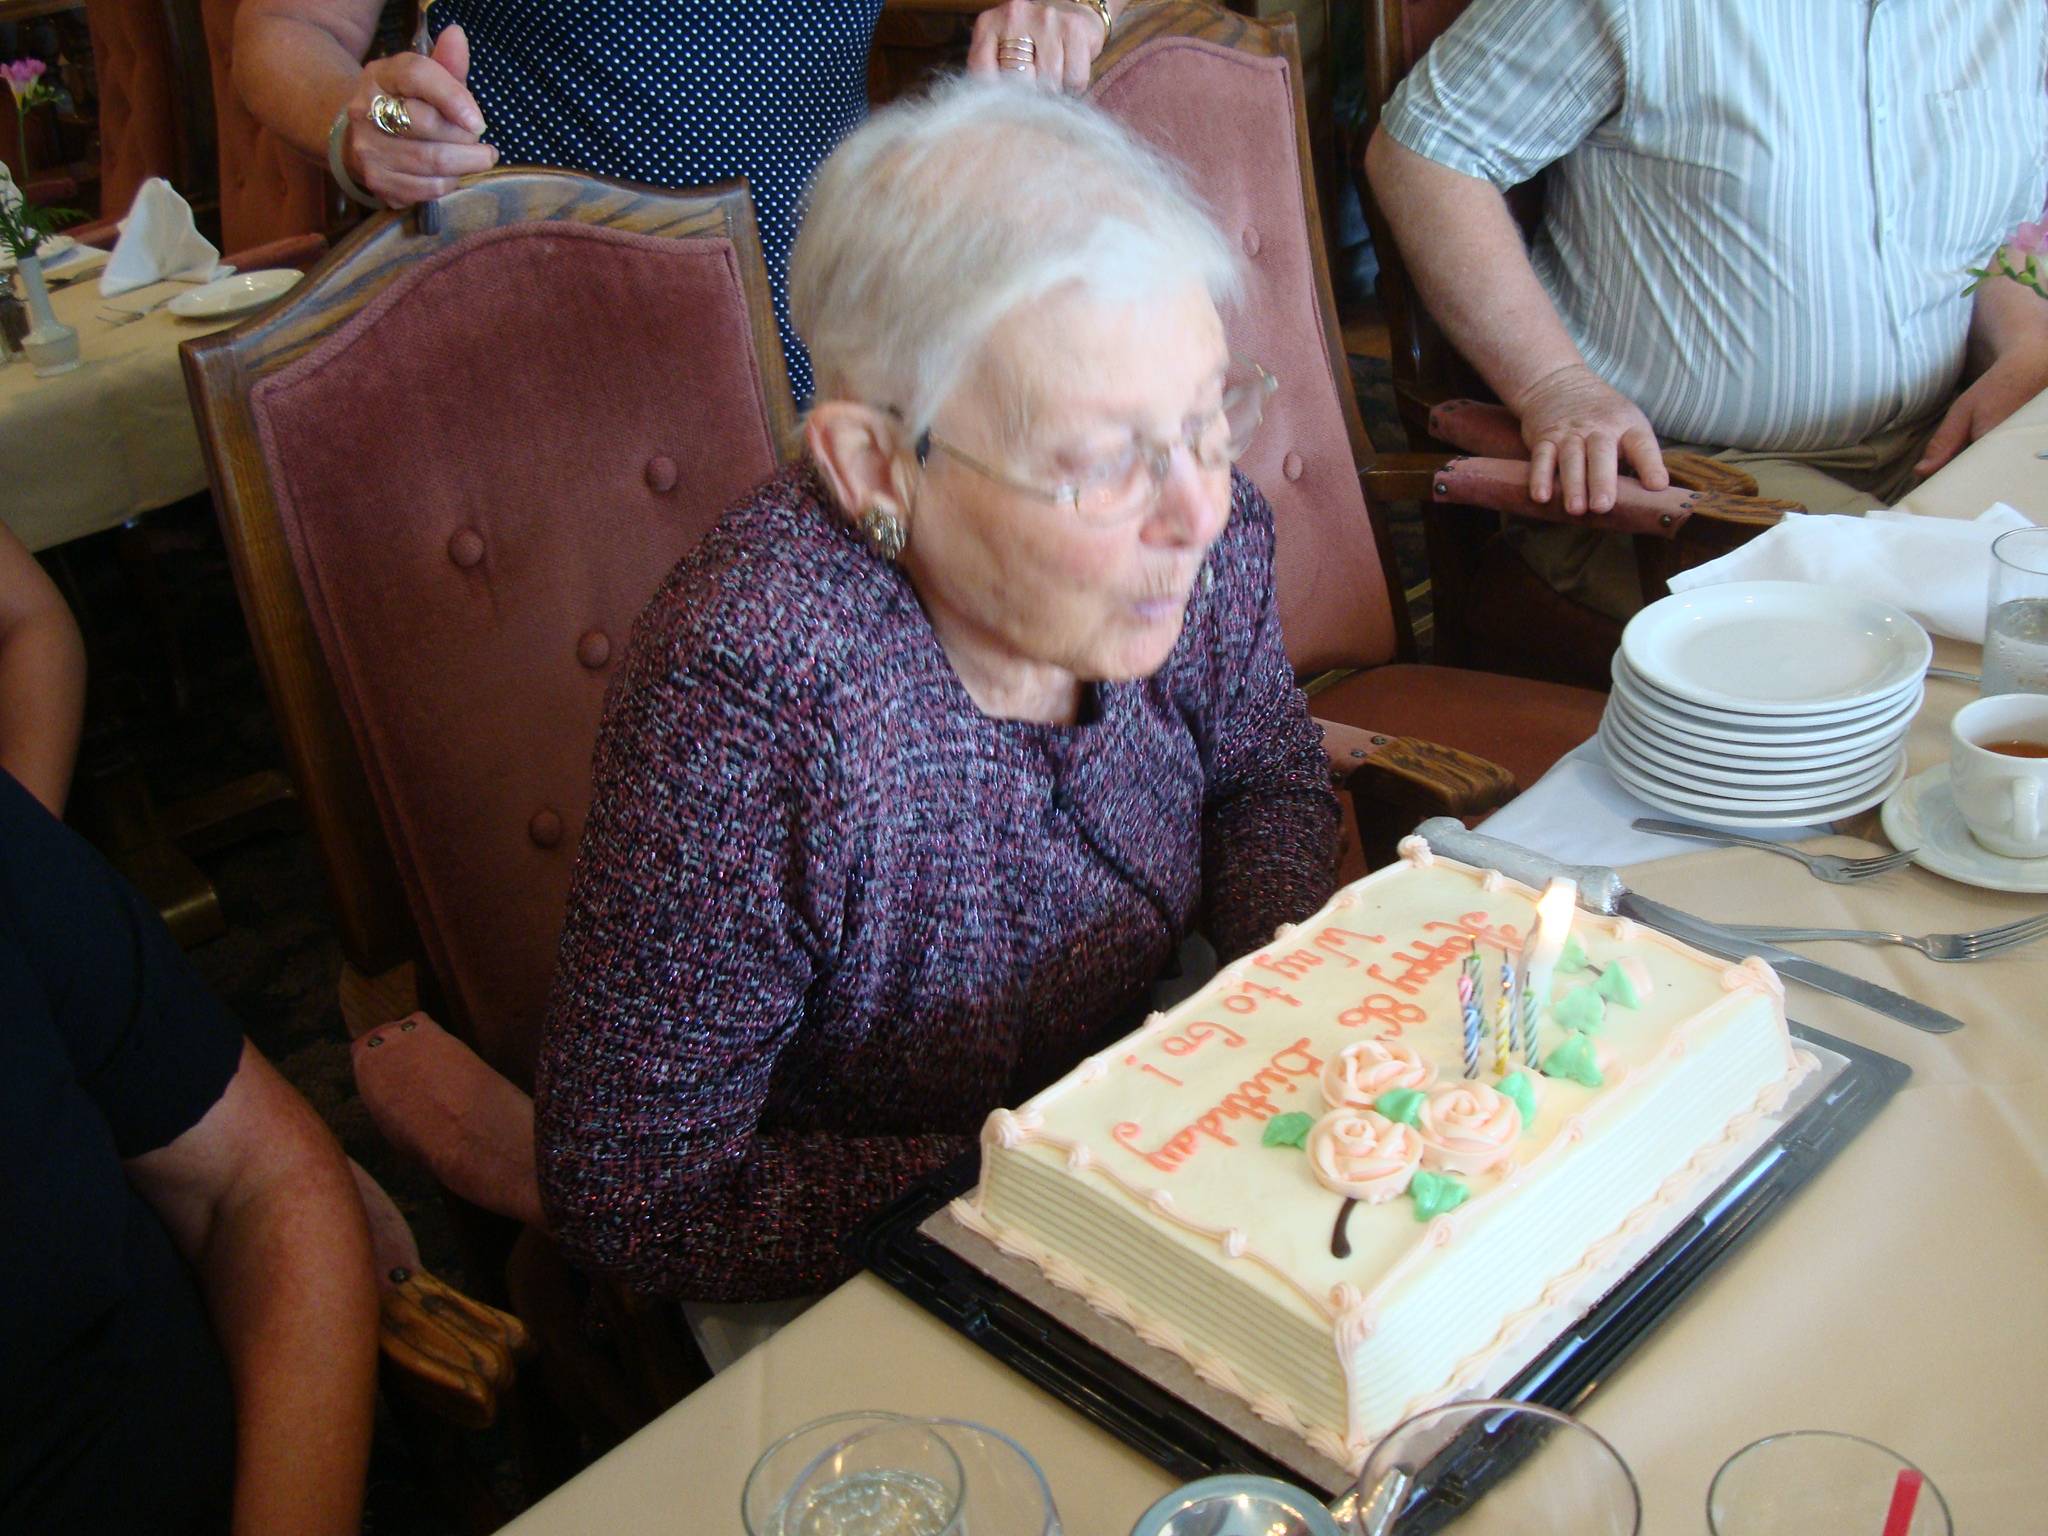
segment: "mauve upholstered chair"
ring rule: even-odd
[[[1414,662],[1414,644],[1384,528],[1376,524],[1360,474],[1375,461],[1359,415],[1324,256],[1291,21],[1262,25],[1200,0],[1133,0],[1097,67],[1093,98],[1151,142],[1180,160],[1246,258],[1246,296],[1226,321],[1233,346],[1263,362],[1281,382],[1243,466],[1271,500],[1276,516],[1278,596],[1289,656],[1313,689],[1312,708],[1325,724],[1337,763],[1351,750],[1369,753],[1386,771],[1350,779],[1369,854],[1378,854],[1432,803],[1469,817],[1482,814],[1594,732],[1604,700],[1588,690]],[[1440,748],[1478,757],[1507,771],[1491,773]]]
[[[476,178],[442,201],[440,230],[423,236],[409,218],[381,214],[353,233],[282,303],[233,331],[186,344],[185,363],[245,612],[334,897],[346,963],[342,999],[364,1097],[391,1142],[423,1159],[455,1194],[528,1224],[539,1218],[527,1092],[589,786],[601,698],[635,617],[672,566],[726,506],[777,469],[796,429],[750,202],[743,184],[669,193],[553,171],[501,170]],[[679,1359],[679,1377],[591,1389],[614,1432],[672,1399],[701,1369],[659,1320],[547,1272],[542,1288],[650,1325],[641,1358]],[[583,1353],[583,1320],[528,1316],[545,1354]],[[593,1361],[578,1357],[556,1376],[593,1378]],[[450,1029],[415,1011],[425,1000]]]

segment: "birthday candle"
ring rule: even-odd
[[[1521,1011],[1521,1051],[1526,1067],[1533,1072],[1540,1069],[1537,1039],[1539,1000],[1534,988],[1532,984],[1525,988],[1522,998]]]
[[[1466,955],[1458,982],[1463,1032],[1463,1054],[1464,1076],[1469,1079],[1478,1077],[1481,1024],[1477,985],[1480,972],[1479,957],[1475,951]]]
[[[1495,1073],[1503,1076],[1508,1072],[1509,1064],[1513,1011],[1514,971],[1508,952],[1504,949],[1500,973],[1501,987],[1496,1009],[1494,1033]]]

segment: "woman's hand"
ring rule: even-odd
[[[1045,89],[1081,94],[1088,88],[1094,61],[1108,40],[1101,18],[1095,8],[1069,0],[1007,0],[978,16],[968,57],[969,72],[983,76],[1006,72],[997,59],[997,43],[1028,39],[1036,49],[1033,69],[1014,71]],[[1112,2],[1112,14],[1120,7]]]
[[[459,177],[487,170],[498,162],[498,150],[478,142],[486,124],[465,83],[470,56],[466,38],[460,26],[449,26],[440,33],[431,56],[403,53],[371,61],[363,69],[345,108],[349,121],[343,141],[343,160],[352,178],[363,189],[396,210],[453,193]],[[407,133],[396,136],[377,127],[370,114],[371,104],[379,94],[402,98],[412,125]]]

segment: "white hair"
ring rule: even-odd
[[[844,141],[817,172],[790,265],[789,296],[794,325],[809,347],[821,396],[837,394],[895,408],[921,434],[997,324],[1014,309],[1070,284],[1111,303],[1136,303],[1199,284],[1219,306],[1237,295],[1240,279],[1237,255],[1173,163],[1092,104],[1005,81],[956,77],[880,111]]]

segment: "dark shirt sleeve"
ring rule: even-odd
[[[972,1144],[960,1136],[858,1136],[761,1129],[776,1062],[804,1023],[807,989],[829,963],[838,920],[833,875],[835,816],[830,752],[809,677],[767,686],[738,659],[708,653],[647,657],[637,636],[635,660],[608,707],[598,749],[593,802],[570,903],[536,1086],[541,1190],[551,1229],[574,1260],[640,1290],[715,1301],[772,1299],[829,1289],[858,1267],[843,1254],[845,1236],[860,1219]]]
[[[45,1007],[61,1035],[74,1079],[105,1119],[117,1154],[125,1159],[166,1145],[203,1118],[225,1091],[239,1064],[243,1032],[195,973],[155,911],[101,856],[4,772],[0,772],[0,924],[11,931],[32,965]]]
[[[1287,660],[1273,591],[1273,513],[1262,494],[1240,474],[1234,478],[1232,528],[1211,554],[1216,600],[1207,616],[1211,672],[1207,695],[1203,848],[1204,930],[1225,962],[1268,941],[1276,925],[1301,921],[1324,904],[1333,888],[1339,815],[1319,728]]]

